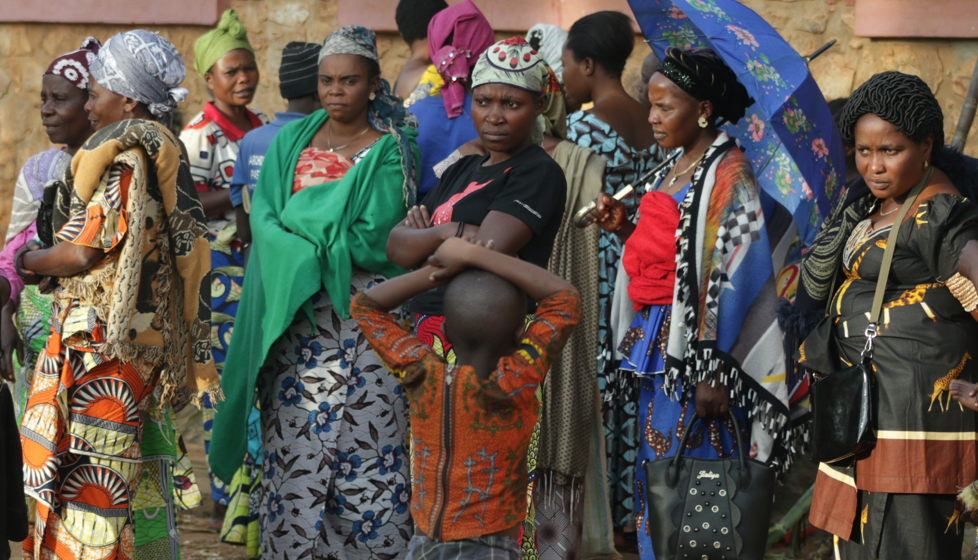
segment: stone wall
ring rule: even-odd
[[[921,75],[936,93],[946,114],[945,132],[951,137],[978,54],[978,41],[906,40],[894,41],[859,38],[854,35],[854,0],[740,0],[770,21],[799,52],[806,55],[834,37],[840,43],[811,64],[813,73],[828,99],[845,96],[874,73],[890,69]],[[85,36],[93,35],[102,40],[128,27],[122,26],[0,23],[0,217],[0,232],[6,232],[13,186],[20,167],[28,157],[50,146],[39,120],[41,75],[53,57],[78,47]],[[248,29],[264,77],[253,106],[269,114],[284,107],[276,85],[281,50],[290,40],[320,41],[337,26],[337,2],[330,0],[230,0]],[[184,123],[192,117],[208,98],[202,79],[193,72],[193,42],[207,28],[191,26],[164,26],[153,29],[172,41],[184,56],[191,73],[184,85],[192,93],[182,107]],[[408,47],[396,34],[386,33],[377,37],[383,75],[392,80],[409,55]],[[637,35],[635,52],[626,67],[624,81],[631,92],[637,82],[640,63],[650,50]],[[978,156],[978,126],[972,128],[967,154]],[[512,35],[500,32],[500,38]]]

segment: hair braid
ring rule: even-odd
[[[931,152],[931,159],[934,159],[944,146],[943,113],[937,100],[925,82],[920,77],[893,71],[876,74],[854,91],[842,111],[839,121],[840,131],[846,143],[853,145],[856,122],[864,115],[873,114],[884,120],[893,124],[915,142],[920,143],[930,134],[934,134],[934,146]]]

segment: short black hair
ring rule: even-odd
[[[623,13],[615,11],[600,11],[581,18],[572,25],[564,48],[571,50],[576,61],[590,58],[611,76],[620,77],[627,61],[634,48],[634,34],[629,17]]]
[[[519,329],[524,325],[527,308],[527,295],[510,282],[495,274],[479,269],[471,269],[459,274],[449,285],[444,296],[445,334],[454,345],[470,348],[491,347],[498,348],[513,340]]]
[[[407,44],[427,37],[429,23],[435,14],[448,7],[446,0],[400,0],[395,11],[395,20],[399,33]]]
[[[932,163],[944,146],[943,113],[939,103],[927,84],[917,76],[894,71],[890,71],[877,74],[873,76],[853,92],[843,109],[839,121],[839,128],[845,142],[851,146],[855,146],[854,135],[857,121],[866,114],[873,114],[884,120],[893,124],[913,141],[919,144],[924,141],[929,134],[933,134],[934,140],[931,156]]]

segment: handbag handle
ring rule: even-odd
[[[884,296],[898,235],[904,219],[909,210],[933,173],[933,167],[928,167],[919,183],[910,190],[898,213],[889,233],[874,296],[869,323],[865,332],[867,340],[861,355],[864,362],[872,359],[873,343],[878,334],[878,324]]]
[[[741,427],[739,422],[734,414],[728,410],[727,415],[731,420],[734,430],[734,434],[738,451],[738,458],[740,473],[740,480],[739,485],[744,488],[749,487],[751,475],[748,469],[746,469],[744,457],[744,448],[741,433]],[[668,470],[671,484],[674,486],[678,483],[679,470],[678,465],[679,459],[683,456],[686,449],[686,445],[694,424],[700,418],[696,417],[686,428],[682,437],[679,443],[679,448],[670,465]]]

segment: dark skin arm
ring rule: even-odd
[[[18,356],[23,356],[23,343],[14,325],[13,316],[16,307],[9,300],[0,313],[0,349],[2,349],[2,357],[0,357],[0,377],[11,382],[15,381],[15,373],[13,365],[13,353],[17,352]],[[0,296],[2,296],[3,284],[8,281],[0,276]]]
[[[631,235],[635,229],[635,225],[627,219],[627,213],[625,204],[606,194],[602,194],[596,199],[597,205],[588,215],[591,222],[595,224],[603,230],[614,234],[624,243]]]
[[[8,280],[4,276],[0,276],[0,308],[2,308],[6,305],[10,295],[11,288]]]
[[[537,302],[561,290],[575,290],[573,285],[559,277],[537,266],[495,251],[492,242],[484,243],[480,241],[471,242],[453,237],[442,243],[429,260],[426,266],[418,270],[377,285],[367,291],[366,295],[381,308],[388,311],[397,307],[419,294],[446,283],[467,268],[479,268],[498,275],[513,283]]]
[[[237,206],[235,209],[237,229],[237,238],[243,243],[252,243],[252,234],[250,224],[250,219],[249,214],[245,211],[243,206]]]
[[[485,243],[477,240],[473,243],[454,238],[446,241],[429,260],[429,264],[439,268],[432,275],[435,280],[453,277],[467,268],[479,268],[497,275],[509,281],[525,292],[529,297],[538,302],[560,291],[567,290],[577,291],[574,286],[562,278],[549,272],[545,269],[499,251],[492,240]]]
[[[412,207],[408,212],[406,219],[392,230],[386,246],[386,254],[389,261],[405,269],[412,269],[421,265],[447,239],[455,236],[458,226],[458,222],[451,222],[434,227],[430,226],[430,214],[424,205]],[[463,231],[463,238],[470,239],[475,235],[479,228],[474,225],[466,225]]]
[[[978,282],[978,241],[972,239],[964,247],[959,258],[958,272],[963,276],[967,277],[973,283]],[[978,309],[970,313],[978,321]]]
[[[230,192],[227,188],[219,191],[200,191],[198,192],[206,217],[211,218],[216,217],[233,208],[230,196]]]
[[[473,239],[487,243],[491,240],[494,244],[494,250],[503,254],[515,257],[517,252],[525,246],[533,237],[533,231],[521,220],[511,215],[497,211],[490,211]]]
[[[365,292],[368,297],[381,309],[386,312],[401,306],[415,296],[447,283],[447,280],[436,281],[432,279],[432,275],[438,269],[429,265],[376,285]]]
[[[410,209],[408,216],[404,222],[393,229],[387,243],[387,256],[390,261],[404,268],[415,268],[425,261],[446,240],[454,236],[457,230],[458,222],[453,222],[429,228],[430,218],[427,208],[422,206]],[[533,231],[519,219],[499,211],[490,211],[480,226],[466,224],[462,237],[485,242],[494,241],[496,250],[505,254],[514,255],[533,238]]]
[[[100,261],[105,255],[103,250],[67,242],[62,242],[49,249],[40,249],[37,244],[30,245],[30,249],[19,257],[21,270],[27,275],[40,276],[69,277],[89,269]]]

